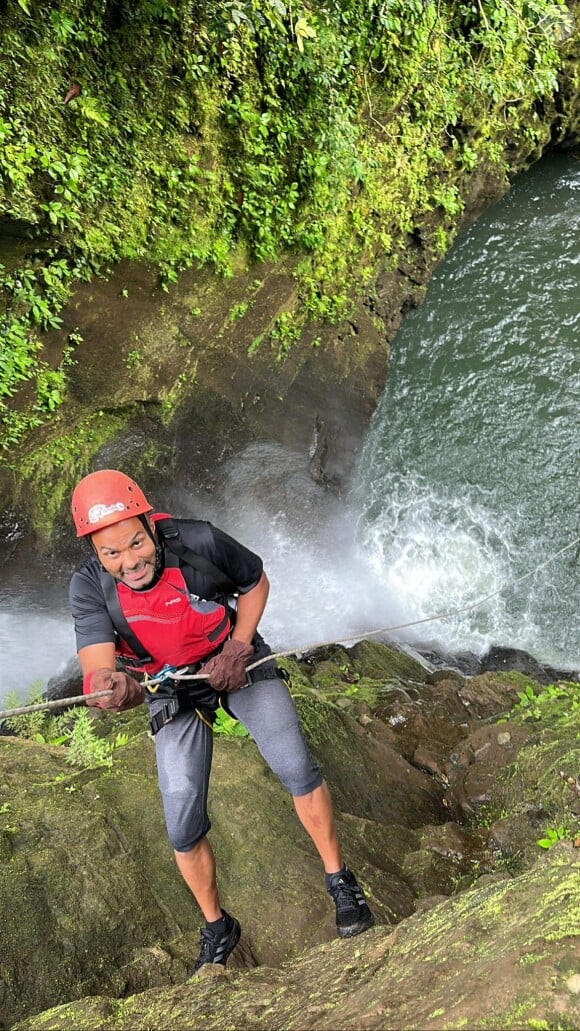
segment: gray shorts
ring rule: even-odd
[[[211,827],[207,812],[207,796],[213,746],[213,731],[193,712],[186,712],[177,716],[155,735],[158,774],[169,840],[176,851],[188,852]],[[227,705],[232,714],[246,727],[268,765],[292,796],[305,795],[321,785],[323,779],[320,769],[311,757],[303,736],[294,704],[285,683],[277,678],[257,682],[248,687],[227,695]]]

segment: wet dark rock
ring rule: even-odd
[[[426,896],[419,899],[416,905],[416,913],[420,914],[425,913],[434,908],[434,907],[447,900],[449,896],[444,894],[440,894],[436,895]]]
[[[424,649],[419,646],[417,650],[422,657],[434,667],[434,675],[439,671],[450,671],[451,675],[458,675],[462,677],[466,677],[478,675],[482,671],[480,658],[474,653],[469,652],[452,654],[442,651],[437,651],[430,649]]]
[[[30,531],[29,521],[24,513],[11,509],[2,513],[2,518],[0,521],[0,555],[2,564],[11,562],[21,544],[26,538]]]
[[[444,765],[437,756],[432,753],[427,746],[421,746],[414,750],[412,757],[412,761],[413,765],[420,769],[424,770],[431,774],[439,783],[446,783],[446,779],[444,771]]]
[[[336,471],[330,475],[328,471],[329,452],[331,445],[328,427],[317,412],[315,416],[312,441],[309,450],[309,474],[315,482],[331,489],[339,496],[343,487],[345,487],[344,478],[338,475]]]
[[[493,861],[484,842],[478,843],[468,842],[468,837],[456,823],[452,822],[437,828],[423,828],[421,835],[421,848],[416,852],[410,852],[405,856],[403,866],[404,874],[414,893],[421,900],[425,897],[438,896],[449,896],[468,887],[473,883],[476,871],[481,870],[483,863],[484,869],[493,869]]]
[[[70,698],[82,694],[83,679],[78,659],[76,657],[69,660],[64,669],[59,673],[48,680],[45,693],[47,700],[53,700]]]
[[[497,716],[502,712],[508,711],[518,699],[518,694],[525,688],[525,681],[515,673],[509,671],[508,675],[503,677],[499,674],[491,673],[485,673],[466,682],[458,691],[458,696],[466,711],[471,718],[485,719]]]
[[[560,680],[580,680],[580,673],[576,670],[562,670],[541,663],[525,651],[511,648],[491,647],[480,661],[481,671],[515,671],[529,677],[538,683],[544,685]]]
[[[449,761],[444,770],[449,788],[446,796],[449,804],[450,810],[462,819],[471,817],[483,806],[493,799],[498,777],[502,770],[512,764],[519,748],[530,740],[532,734],[530,730],[519,725],[503,724],[482,726],[474,730],[462,744],[461,748],[450,755]]]
[[[490,849],[499,851],[506,858],[518,858],[522,853],[523,848],[532,846],[536,841],[547,818],[548,814],[541,807],[537,810],[529,810],[524,813],[514,816],[504,817],[493,822],[488,831],[488,841]]]
[[[542,663],[530,654],[522,650],[497,646],[490,648],[482,657],[472,653],[460,653],[452,654],[421,648],[417,649],[419,654],[435,668],[428,678],[430,683],[437,684],[442,679],[448,679],[453,676],[474,677],[486,672],[517,672],[541,684],[547,684],[559,680],[580,680],[580,671],[573,669],[563,670]]]
[[[458,859],[466,858],[472,861],[480,860],[486,851],[485,835],[472,832],[461,827],[456,822],[447,822],[443,824],[423,827],[420,835],[422,847],[443,856]]]
[[[427,678],[428,682],[434,686],[451,681],[452,682],[463,683],[464,679],[464,676],[454,669],[445,667],[437,670],[429,674]]]

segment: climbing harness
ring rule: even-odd
[[[505,590],[514,588],[528,579],[547,566],[561,555],[580,543],[580,535],[531,570],[514,580],[505,581],[499,588],[475,602],[452,610],[404,623],[353,634],[347,637],[341,636],[340,642],[358,641],[438,620],[446,619],[476,609]],[[89,698],[94,699],[111,695],[111,690],[92,694],[60,699],[12,709],[0,711],[0,721],[10,717],[43,710],[69,706],[86,702]],[[337,643],[336,641],[324,641],[309,644],[301,647],[266,655],[245,668],[249,674],[256,670],[252,680],[263,678],[257,676],[258,669],[262,664],[286,657],[307,653]],[[149,691],[169,676],[177,684],[182,682],[207,679],[207,675],[200,673],[190,673],[172,669],[170,674],[163,670],[158,674],[147,681],[146,686]]]
[[[214,714],[203,709],[192,695],[189,690],[183,689],[178,693],[166,699],[159,710],[148,720],[150,735],[153,736],[180,713],[194,711],[200,720],[211,729],[214,721]],[[187,673],[188,667],[178,670],[167,663],[156,676],[155,685],[146,673],[142,682],[147,691],[154,694],[162,684],[172,686],[176,677]]]
[[[153,736],[178,715],[185,712],[195,712],[200,720],[211,728],[215,720],[215,712],[201,705],[193,687],[180,686],[180,682],[186,679],[205,679],[207,675],[191,674],[188,667],[178,670],[167,663],[153,678],[146,674],[143,680],[143,685],[148,693],[155,695],[160,686],[168,686],[174,689],[174,695],[163,699],[161,706],[148,722],[150,734]],[[275,674],[274,669],[267,669],[261,666],[248,670],[246,687],[259,680],[272,678]],[[287,673],[283,670],[276,670],[281,679],[287,679]],[[265,659],[272,659],[269,654]],[[219,705],[223,707],[220,698]],[[254,667],[259,665],[255,662]]]

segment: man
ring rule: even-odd
[[[212,754],[212,717],[219,705],[245,725],[268,764],[292,796],[298,817],[314,843],[325,868],[327,889],[335,903],[338,936],[353,936],[371,927],[374,919],[353,874],[342,862],[328,788],[304,741],[290,694],[273,660],[253,665],[271,652],[257,631],[270,588],[259,557],[210,523],[155,515],[141,488],[123,472],[102,469],[83,478],[72,493],[72,513],[78,537],[87,538],[93,552],[71,579],[70,596],[85,695],[109,689],[112,695],[88,702],[116,712],[147,702],[156,750],[158,774],[168,834],[180,872],[193,894],[207,923],[201,933],[201,950],[193,971],[208,962],[225,964],[240,938],[240,924],[219,905],[214,855],[206,835],[210,828],[206,804]],[[185,681],[173,676],[184,669],[203,678]],[[127,671],[145,675],[141,683]]]

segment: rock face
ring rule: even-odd
[[[336,648],[288,664],[305,733],[332,790],[344,855],[363,883],[378,922],[374,930],[351,942],[338,942],[318,856],[295,816],[291,802],[248,739],[217,737],[210,798],[211,832],[223,901],[243,922],[242,941],[225,970],[211,968],[186,981],[196,954],[200,915],[177,873],[164,833],[152,746],[140,709],[118,717],[95,715],[98,733],[125,731],[129,740],[116,750],[113,766],[75,771],[65,762],[65,749],[11,737],[0,738],[0,1026],[24,1028],[169,1028],[194,1026],[250,1028],[375,1028],[502,1027],[575,1026],[578,1001],[578,866],[570,838],[578,812],[573,772],[578,766],[578,710],[568,687],[541,690],[517,674],[488,674],[466,681],[451,670],[446,680],[399,652],[367,642],[352,649]],[[539,692],[531,711],[499,725],[493,719],[517,701],[524,689]],[[563,839],[538,864],[538,837],[549,827],[561,827]]]
[[[570,922],[571,904],[580,905],[579,884],[580,865],[569,847],[554,852],[524,876],[476,888],[423,914],[412,917],[393,932],[377,927],[354,941],[325,944],[278,970],[264,968],[244,974],[209,966],[185,985],[135,995],[123,1003],[100,997],[64,1006],[17,1025],[19,1031],[119,1029],[125,1031],[148,1028],[171,1031],[176,1028],[297,1029],[400,1029],[577,1027],[580,1016],[579,949],[576,925]]]

